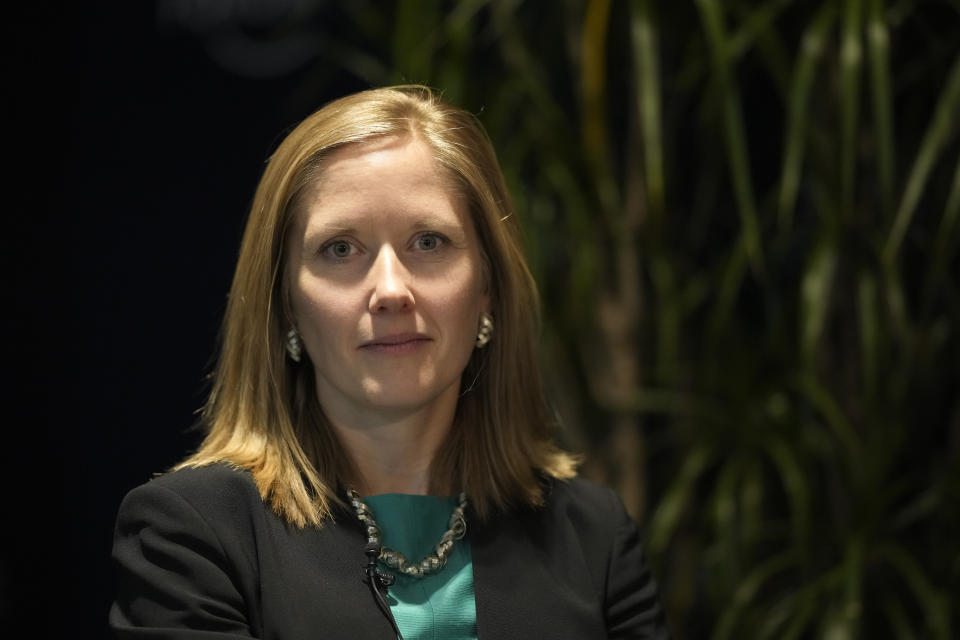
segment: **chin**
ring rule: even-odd
[[[365,397],[370,406],[384,409],[407,410],[416,410],[427,406],[439,400],[452,389],[457,390],[459,379],[448,385],[411,385],[408,380],[403,383],[391,384],[376,383],[365,385]]]

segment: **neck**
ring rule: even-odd
[[[428,495],[432,488],[446,491],[448,487],[431,487],[431,465],[436,453],[447,437],[451,428],[457,401],[456,386],[452,386],[452,393],[445,393],[426,406],[410,410],[396,410],[353,412],[338,411],[336,407],[323,406],[327,417],[353,461],[358,475],[355,481],[355,488],[361,496],[389,493]]]

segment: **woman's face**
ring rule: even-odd
[[[390,137],[344,147],[329,155],[320,179],[307,190],[297,213],[289,246],[288,272],[294,321],[315,369],[319,401],[332,419],[425,409],[442,397],[450,400],[458,394],[461,375],[473,350],[481,312],[489,310],[478,239],[469,217],[466,201],[453,187],[450,178],[438,169],[428,145],[413,137]]]

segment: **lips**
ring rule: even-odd
[[[431,338],[423,334],[417,333],[399,333],[375,338],[361,344],[359,348],[364,350],[383,351],[389,352],[411,350],[430,342]]]

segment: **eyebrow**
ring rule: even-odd
[[[344,226],[336,224],[324,223],[319,223],[321,224],[308,226],[307,231],[310,234],[319,234],[323,235],[345,233],[356,233],[356,228],[348,226]]]
[[[423,216],[416,219],[411,226],[415,229],[425,229],[433,227],[452,227],[450,226],[463,227],[459,220],[455,215],[452,219],[442,218],[435,216]]]
[[[414,230],[422,230],[434,228],[444,228],[448,229],[452,227],[462,228],[463,224],[456,217],[449,219],[431,215],[424,215],[416,218],[409,227]],[[357,232],[356,226],[342,224],[337,221],[325,221],[309,227],[307,231],[311,235],[315,234],[326,235],[343,233],[348,234]]]

